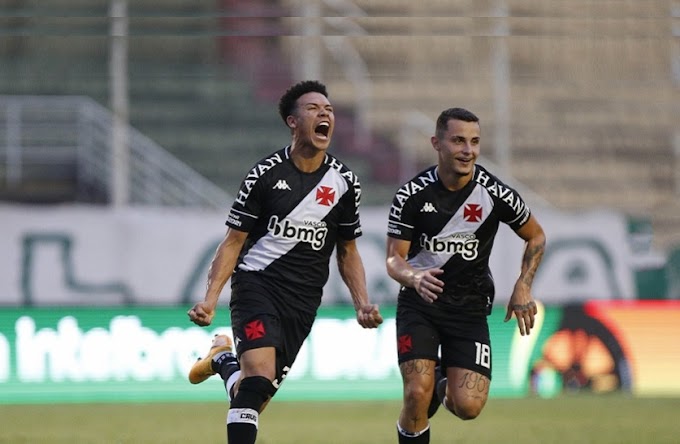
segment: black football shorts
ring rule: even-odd
[[[273,384],[276,388],[283,382],[303,344],[310,332],[315,318],[315,314],[289,308],[279,301],[286,301],[285,295],[278,294],[274,295],[277,291],[252,282],[244,282],[232,286],[232,292],[230,304],[232,330],[235,341],[237,356],[250,349],[266,347],[274,347],[276,351],[276,379]]]
[[[425,306],[419,303],[406,305],[399,302],[396,310],[398,364],[415,359],[441,360],[442,368],[455,367],[468,369],[481,374],[491,379],[491,348],[489,330],[486,317],[473,316],[468,319],[457,316],[448,316],[432,305]]]

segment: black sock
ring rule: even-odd
[[[229,400],[233,399],[233,388],[234,384],[232,382],[231,386],[227,386],[229,379],[236,371],[240,370],[240,366],[236,357],[230,352],[224,352],[216,355],[213,359],[211,363],[212,370],[216,372],[223,379]]]
[[[397,424],[398,438],[398,444],[430,444],[430,425],[424,430],[420,432],[412,433],[408,432],[404,430]]]
[[[225,382],[226,382],[233,373],[240,369],[238,362],[234,361],[232,362],[226,362],[219,366],[217,372]]]
[[[253,444],[256,442],[257,432],[257,427],[255,424],[241,422],[237,423],[227,423],[227,442],[231,444]],[[234,409],[230,409],[229,415],[236,414],[242,415],[247,414],[254,414],[245,412],[241,413],[232,413]]]
[[[273,395],[274,389],[270,381],[264,377],[258,376],[245,378],[241,383],[241,386],[236,396],[232,401],[227,420],[227,435],[229,444],[254,444],[256,439],[259,419],[259,411],[268,398]]]
[[[214,372],[220,374],[224,380],[225,379],[223,375],[223,367],[231,367],[235,364],[238,368],[238,363],[237,359],[233,353],[225,351],[217,354],[214,356],[211,362],[211,367]]]

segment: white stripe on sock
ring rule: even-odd
[[[428,423],[427,427],[421,431],[417,432],[409,432],[403,429],[397,421],[397,424],[398,432],[402,435],[406,437],[413,437],[411,438],[417,437],[421,435],[426,432],[430,428],[430,424]]]
[[[234,409],[230,409],[227,416],[227,425],[233,423],[244,423],[251,424],[258,428],[258,421],[259,415],[257,411],[253,409],[245,408],[236,408]]]
[[[231,395],[232,388],[240,376],[241,370],[237,370],[229,377],[225,384],[225,389],[226,387],[227,395],[230,402],[232,400]]]

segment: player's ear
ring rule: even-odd
[[[286,119],[286,122],[289,128],[293,129],[296,128],[296,120],[294,116],[292,115],[288,115]]]
[[[432,136],[431,139],[431,143],[435,151],[440,151],[439,143],[439,139],[435,136]]]

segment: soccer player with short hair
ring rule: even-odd
[[[325,85],[317,81],[302,81],[289,88],[279,100],[279,113],[293,136],[290,144],[259,161],[246,175],[226,220],[227,233],[217,249],[209,271],[205,298],[188,311],[190,320],[200,326],[211,325],[222,288],[231,277],[230,313],[238,360],[234,354],[232,340],[226,335],[217,335],[207,356],[197,361],[190,371],[189,378],[192,383],[200,383],[216,373],[222,377],[231,403],[227,418],[228,443],[249,444],[255,443],[260,414],[286,377],[304,341],[310,333],[329,273],[329,259],[335,249],[340,275],[351,293],[358,323],[365,328],[377,328],[383,321],[377,305],[370,303],[367,293],[364,267],[356,245],[356,238],[362,234],[359,213],[361,190],[357,176],[336,158],[327,152],[333,134],[335,118]]]
[[[388,220],[386,267],[389,275],[401,284],[397,305],[397,337],[398,359],[404,390],[403,404],[397,425],[399,444],[426,444],[430,442],[430,419],[441,404],[460,419],[473,419],[479,415],[487,400],[491,378],[491,348],[487,317],[491,311],[495,293],[493,278],[489,266],[489,259],[499,224],[507,224],[526,244],[520,273],[509,301],[505,321],[515,314],[521,335],[530,334],[537,308],[531,293],[533,279],[543,255],[546,239],[543,230],[520,195],[475,161],[480,153],[480,126],[478,117],[463,108],[450,108],[440,114],[431,143],[438,156],[437,164],[426,169],[400,187],[394,197]]]

